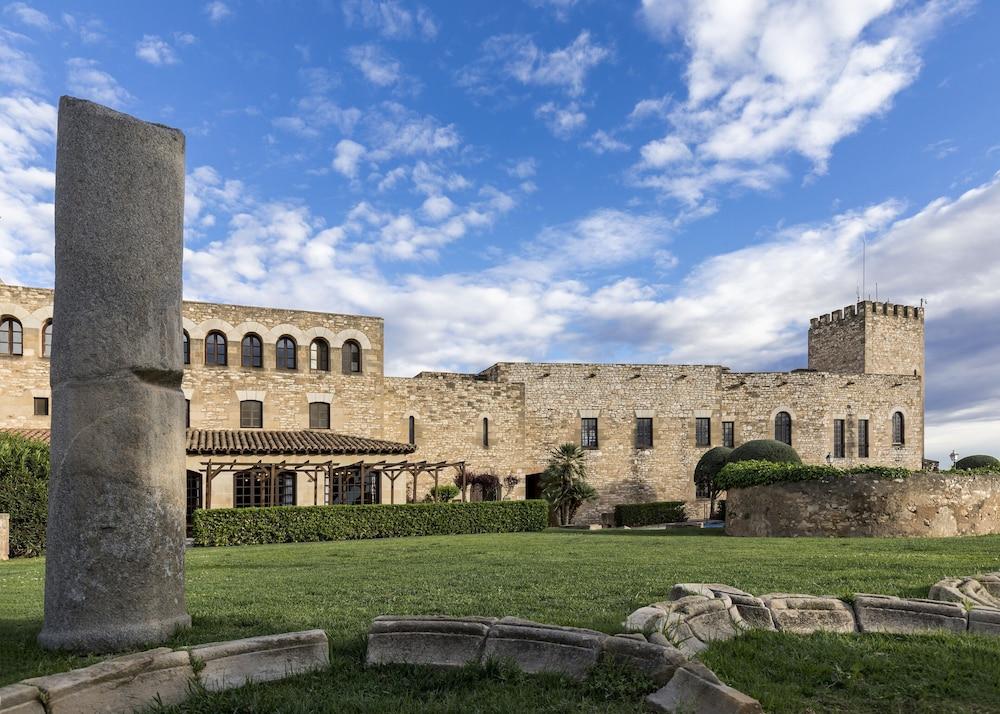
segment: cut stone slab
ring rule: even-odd
[[[374,619],[368,635],[367,663],[371,665],[392,664],[413,664],[456,667],[479,661],[491,626],[496,622],[496,618],[459,618],[428,616],[405,617],[381,616]]]
[[[854,607],[859,631],[901,634],[908,634],[928,631],[945,630],[953,632],[964,632],[967,628],[966,612],[962,604],[943,602],[927,599],[906,599],[884,595],[856,594],[854,600]]]
[[[741,633],[745,627],[740,616],[726,595],[709,598],[697,595],[683,596],[672,603],[664,627],[664,634],[672,643],[687,654],[694,654],[706,648],[708,642],[731,639]]]
[[[852,633],[856,631],[855,617],[852,608],[837,598],[798,594],[772,593],[760,597],[771,613],[778,630],[798,634],[807,634],[818,631],[825,631],[845,633]]]
[[[238,687],[250,682],[263,682],[276,680],[292,675],[324,668],[329,665],[329,645],[325,631],[317,629],[306,631],[255,637],[227,642],[211,643],[190,648],[191,661],[205,665],[197,674],[206,689],[213,692]]]
[[[628,639],[641,642],[647,642],[646,637],[640,633],[621,633],[614,635],[614,637]]]
[[[664,646],[617,636],[607,638],[603,644],[603,659],[641,671],[652,679],[658,685],[666,684],[678,668],[687,661],[686,657],[677,649],[670,645]]]
[[[0,714],[46,714],[40,696],[39,690],[35,687],[22,684],[15,684],[7,686],[0,687]]]
[[[149,706],[157,700],[167,705],[179,703],[187,699],[195,675],[188,652],[160,648],[144,652],[127,655],[68,672],[25,680],[21,683],[41,690],[46,701],[48,714],[88,714],[92,712],[129,712]]]
[[[638,609],[631,613],[623,624],[623,629],[629,632],[636,632],[646,634],[654,632],[662,631],[667,615],[667,611],[661,607],[647,606]]]
[[[968,630],[970,633],[995,636],[1000,636],[1000,609],[984,607],[973,607],[968,614]]]
[[[762,714],[763,710],[759,702],[733,688],[721,683],[710,670],[697,663],[688,663],[679,668],[667,685],[647,697],[645,701],[651,711],[690,714]]]
[[[608,639],[608,635],[596,631],[577,628],[552,626],[514,618],[505,617],[492,626],[486,641],[482,657],[483,662],[490,660],[510,660],[527,673],[549,672],[562,674],[577,679],[582,679],[597,662],[601,652],[602,643]]]
[[[958,589],[963,578],[945,578],[932,585],[929,591],[929,599],[938,601],[962,603],[969,599]]]

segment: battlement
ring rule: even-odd
[[[861,318],[862,319],[869,315],[876,316],[888,316],[922,321],[924,319],[925,309],[921,307],[883,302],[867,301],[862,301],[854,305],[849,305],[840,310],[835,310],[830,313],[815,317],[810,320],[810,329],[822,326]]]

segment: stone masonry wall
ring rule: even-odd
[[[924,375],[924,308],[868,301],[863,301],[811,320],[808,341],[808,366],[813,370],[853,374],[867,373],[872,374]]]

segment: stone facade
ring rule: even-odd
[[[190,426],[205,429],[238,429],[241,398],[262,400],[264,429],[308,429],[310,401],[325,401],[331,405],[331,428],[337,432],[406,443],[409,439],[409,417],[413,417],[415,451],[408,460],[465,461],[469,470],[521,478],[513,498],[533,494],[550,449],[568,441],[581,443],[581,418],[598,419],[598,448],[587,450],[590,478],[601,500],[581,511],[578,520],[594,522],[616,503],[658,500],[692,501],[695,516],[707,505],[696,497],[692,470],[706,449],[722,444],[723,423],[731,423],[735,446],[751,439],[774,437],[774,416],[783,410],[792,416],[792,444],[807,463],[825,463],[829,454],[834,465],[878,464],[920,469],[923,457],[923,309],[861,302],[849,318],[826,316],[813,320],[809,344],[810,370],[774,373],[740,373],[718,365],[498,363],[478,374],[422,373],[412,378],[384,377],[383,323],[381,318],[190,302],[183,303],[183,324],[190,338],[190,364],[186,365],[183,386],[190,403]],[[0,314],[18,318],[24,327],[24,357],[0,357],[0,427],[46,428],[49,417],[32,415],[33,395],[48,394],[48,360],[41,357],[41,329],[51,314],[52,292],[42,289],[0,285]],[[205,365],[205,338],[212,329],[223,332],[229,341],[227,366]],[[264,349],[263,368],[243,368],[240,361],[240,341],[249,332],[260,336]],[[296,341],[297,369],[276,368],[275,342],[286,334]],[[362,346],[362,372],[344,374],[340,350],[349,338]],[[329,372],[310,368],[310,342],[320,337],[330,345]],[[636,448],[636,418],[652,418],[653,448]],[[231,504],[231,480],[216,481],[213,507]],[[844,457],[834,458],[834,420],[844,420]],[[869,456],[859,457],[858,420],[868,420]],[[892,414],[904,415],[906,437],[903,444],[893,444]],[[314,485],[300,476],[298,503],[313,503]],[[696,443],[696,422],[700,418],[709,420],[709,444]],[[188,469],[201,470],[204,457],[188,456]],[[483,442],[483,419],[488,420],[488,442]],[[418,490],[418,498],[431,485],[428,480]]]

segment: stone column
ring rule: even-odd
[[[63,96],[59,107],[55,200],[55,300],[51,379],[53,403],[44,621],[39,640],[41,647],[98,653],[116,651],[162,640],[189,623],[184,596],[185,446],[181,315],[185,138],[179,130],[142,121],[86,101]]]

